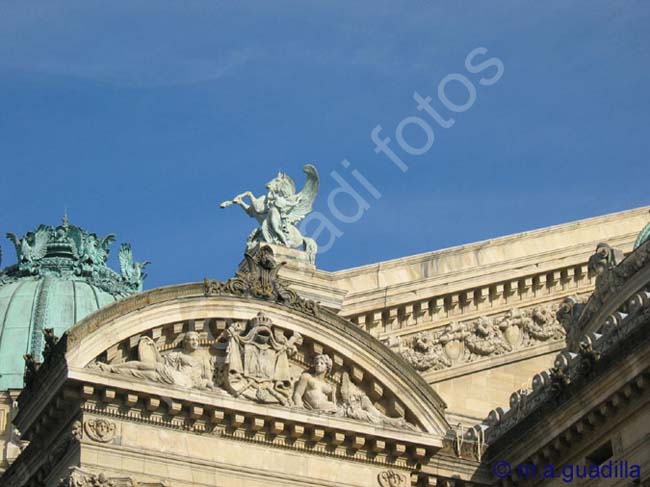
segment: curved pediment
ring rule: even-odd
[[[135,389],[154,385],[170,394],[176,390],[180,398],[190,390],[206,396],[286,409],[290,411],[363,422],[378,426],[444,435],[447,426],[442,413],[442,403],[424,381],[395,354],[351,323],[324,309],[315,316],[278,304],[256,299],[219,295],[206,295],[205,284],[177,286],[150,291],[107,308],[80,323],[69,331],[66,359],[70,374],[81,373],[88,379],[89,374],[112,381],[126,381]]]
[[[67,337],[66,362],[71,373],[93,374],[111,380],[129,380],[133,386],[151,384],[180,392],[197,391],[223,399],[235,400],[338,420],[350,420],[378,427],[444,435],[448,427],[443,414],[444,403],[413,369],[400,358],[355,325],[311,301],[302,299],[276,276],[280,268],[270,247],[262,247],[254,254],[248,254],[234,277],[225,282],[205,280],[203,284],[174,286],[147,292],[108,308],[84,320],[70,330]]]

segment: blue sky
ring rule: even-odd
[[[371,206],[355,224],[335,222],[343,234],[317,261],[320,268],[334,270],[456,245],[650,204],[650,140],[647,119],[650,107],[650,3],[641,0],[513,1],[308,2],[140,1],[121,2],[0,0],[0,231],[21,234],[41,223],[56,224],[67,206],[71,222],[101,234],[112,233],[133,244],[136,259],[152,261],[146,288],[232,275],[254,222],[237,209],[219,210],[218,203],[248,189],[258,194],[279,169],[303,184],[302,164],[314,162],[323,180],[316,210],[331,216],[326,197],[338,186],[330,173],[335,170],[360,189],[340,163],[345,158],[382,193],[378,200],[360,190]],[[432,97],[432,105],[445,117],[453,116],[456,124],[445,130],[428,119],[434,132],[433,146],[421,155],[408,155],[395,142],[395,127],[408,116],[426,117],[413,100],[413,92]],[[466,112],[452,113],[438,99],[438,84],[453,72],[465,76],[476,89],[476,101]],[[496,56],[504,65],[503,77],[489,87],[479,84],[479,79],[496,75],[493,68],[474,75],[466,70],[465,57],[478,46],[488,49],[474,64]],[[404,173],[374,147],[369,134],[377,124],[410,169]],[[412,146],[425,145],[425,133],[410,125],[403,134]],[[447,95],[459,105],[468,97],[459,83],[449,83]],[[11,243],[3,240],[4,266],[15,261]],[[343,212],[354,213],[354,200],[341,197],[337,203]]]

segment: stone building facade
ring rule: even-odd
[[[171,286],[122,297],[48,337],[43,363],[26,367],[25,388],[6,391],[17,403],[13,421],[22,451],[0,479],[0,485],[33,487],[86,486],[424,486],[550,485],[565,483],[563,465],[576,466],[571,481],[582,482],[578,466],[627,465],[626,476],[588,479],[601,485],[647,485],[650,466],[648,381],[650,377],[650,242],[636,238],[649,220],[648,207],[337,272],[319,270],[308,253],[273,243],[252,242],[232,279]],[[628,468],[639,466],[638,477]]]

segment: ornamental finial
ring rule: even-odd
[[[134,262],[130,245],[124,243],[119,252],[120,274],[109,268],[107,262],[110,246],[115,240],[115,236],[110,234],[102,238],[81,228],[69,223],[67,209],[65,209],[61,225],[56,227],[41,225],[34,230],[26,233],[22,238],[12,233],[7,233],[7,237],[15,245],[17,264],[0,271],[0,284],[29,276],[52,276],[64,279],[86,279],[91,283],[115,295],[128,295],[142,290],[145,276],[144,268],[149,262]]]

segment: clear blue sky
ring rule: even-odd
[[[237,209],[219,210],[218,203],[245,189],[260,193],[280,168],[303,184],[302,164],[312,162],[319,168],[323,184],[316,208],[328,215],[327,197],[338,185],[329,173],[347,174],[339,163],[345,158],[382,193],[378,200],[361,191],[371,206],[357,223],[336,223],[343,233],[330,251],[318,257],[319,268],[336,270],[650,204],[650,169],[650,3],[642,0],[498,1],[229,2],[214,0],[101,2],[92,0],[0,1],[0,232],[23,233],[40,223],[57,224],[67,206],[71,222],[133,244],[136,259],[152,261],[146,288],[213,277],[226,278],[234,272],[253,222]],[[428,118],[435,135],[432,147],[421,155],[409,155],[396,145],[395,128],[408,116],[429,117],[416,109],[413,92],[428,96],[443,117],[454,116],[455,125],[445,130]],[[467,77],[476,89],[476,100],[468,111],[453,114],[438,100],[439,81],[453,72]],[[487,87],[478,82],[494,76],[495,68],[472,75],[465,66],[466,55],[478,46],[488,48],[473,64],[498,56],[505,68],[501,80]],[[376,125],[410,169],[404,173],[374,147],[369,134]],[[423,131],[411,124],[403,136],[414,147],[426,143]],[[448,97],[459,105],[468,99],[459,82],[448,84]],[[4,266],[15,261],[12,243],[3,240]],[[341,210],[354,211],[352,200],[338,199]]]

